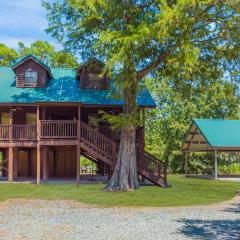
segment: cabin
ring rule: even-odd
[[[76,179],[77,184],[81,180],[82,174],[80,170],[82,156],[97,164],[96,175],[110,178],[116,163],[120,139],[120,133],[112,130],[110,125],[101,118],[102,111],[116,116],[122,112],[123,100],[113,98],[111,93],[114,87],[114,81],[110,81],[103,72],[104,64],[97,59],[91,59],[83,64],[78,69],[60,68],[52,68],[41,61],[34,55],[29,55],[17,61],[12,67],[0,67],[0,152],[2,156],[0,163],[0,177],[6,178],[10,182],[22,179],[36,179],[37,184],[53,179]],[[147,88],[143,87],[138,93],[137,98],[138,107],[142,114],[142,124],[136,129],[137,157],[137,164],[139,176],[150,181],[156,185],[163,186],[163,166],[160,160],[144,150],[144,119],[145,109],[155,108],[155,103]]]

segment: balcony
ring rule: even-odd
[[[77,138],[78,121],[74,120],[70,121],[65,121],[60,120],[56,121],[48,120],[41,120],[39,126],[39,137],[43,139],[73,139]],[[12,125],[0,124],[0,141],[11,141],[9,140],[18,141],[33,141],[37,140],[37,125]]]
[[[65,121],[59,120],[55,121],[49,120],[41,120],[40,123],[40,138],[65,138],[63,139],[70,138],[77,138],[78,121],[74,120]]]

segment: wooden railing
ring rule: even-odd
[[[67,120],[69,121],[61,120],[55,120],[57,121],[51,120],[41,120],[40,123],[40,137],[43,138],[77,138],[77,131],[78,125],[76,120]]]
[[[9,140],[9,136],[10,130],[9,132],[10,128],[10,125],[6,124],[0,124],[0,140],[4,141],[5,140]]]
[[[35,125],[13,125],[13,140],[36,140],[37,138],[37,126]]]
[[[81,122],[80,125],[81,127],[80,132],[80,136],[82,141],[85,141],[90,144],[95,146],[96,147],[103,153],[114,159],[116,158],[116,143],[112,140],[108,138],[98,131],[91,127],[87,124],[83,122]]]
[[[147,152],[142,150],[138,150],[138,168],[147,172],[148,174],[157,176],[158,177],[162,175],[164,170],[164,166],[163,162],[159,160],[159,159]]]

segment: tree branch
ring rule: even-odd
[[[175,44],[168,49],[164,52],[153,62],[145,68],[141,70],[137,73],[137,80],[141,80],[143,78],[149,73],[153,70],[163,61],[172,54],[173,50],[174,51],[180,46],[181,42],[181,37],[180,37]],[[196,17],[195,22],[190,28],[191,29],[193,28],[194,24],[200,20],[203,14],[209,10],[213,5],[214,0],[212,0],[210,4]],[[190,31],[188,26],[188,28],[182,35],[188,34],[188,31]],[[222,1],[223,0],[220,0],[220,4]]]
[[[172,46],[167,50],[161,54],[158,58],[145,68],[138,72],[137,75],[137,79],[140,80],[153,70],[163,61],[172,54],[173,51],[177,49],[180,44],[180,41],[179,41],[174,45]]]

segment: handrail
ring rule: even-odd
[[[36,140],[37,136],[37,126],[32,124],[28,124],[24,125],[12,125],[13,129],[13,140]]]
[[[159,160],[159,159],[147,152],[141,149],[138,149],[138,169],[141,173],[143,171],[149,175],[155,176],[156,177],[160,177],[163,173],[164,168],[163,163],[163,162]]]
[[[105,154],[106,154],[114,159],[116,158],[116,143],[112,140],[108,138],[104,135],[98,131],[87,124],[81,121],[80,125],[81,127],[80,135],[81,139],[93,145],[99,149],[99,150]]]
[[[9,140],[9,134],[10,126],[12,125],[6,124],[0,124],[0,140]]]
[[[40,120],[40,137],[43,138],[77,138],[77,134],[78,122],[77,120]]]

